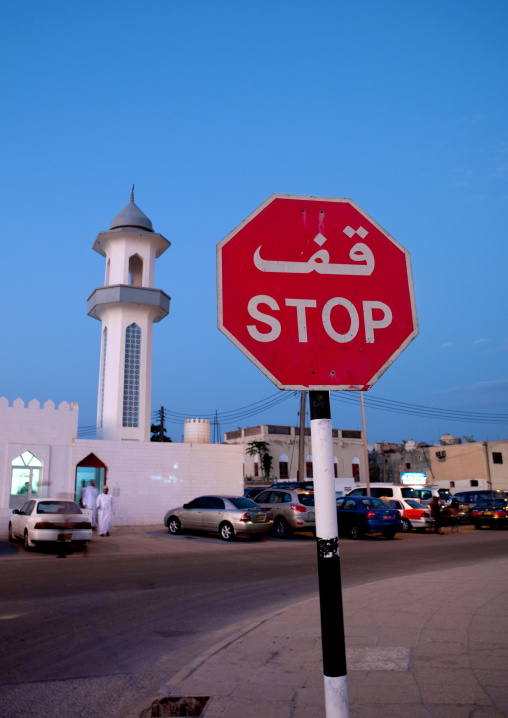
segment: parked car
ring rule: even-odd
[[[255,487],[245,488],[244,491],[244,495],[246,498],[255,499],[255,497],[265,489],[268,488],[265,486],[263,487]]]
[[[466,491],[461,491],[454,494],[453,498],[457,499],[459,506],[459,511],[457,517],[461,523],[470,522],[471,519],[470,512],[478,503],[486,500],[488,501],[496,499],[507,501],[508,497],[505,492],[498,490],[493,490],[474,489]]]
[[[387,503],[392,508],[397,510],[401,516],[403,532],[409,532],[413,528],[419,531],[424,531],[428,528],[433,528],[435,522],[431,515],[430,508],[421,504],[419,500],[411,499],[389,499]]]
[[[396,499],[418,499],[418,498],[412,487],[397,485],[390,483],[372,482],[370,486],[371,497],[381,498],[382,500],[391,498]],[[367,487],[360,487],[352,490],[347,496],[367,496]]]
[[[508,508],[505,499],[485,499],[477,503],[470,511],[470,517],[475,529],[481,529],[485,526],[492,528],[506,528],[508,525]]]
[[[315,531],[315,519],[314,496],[313,492],[294,489],[275,489],[271,488],[256,496],[256,502],[265,509],[270,509],[273,517],[275,534],[280,538],[288,538],[292,532],[305,531]]]
[[[347,535],[354,539],[361,539],[365,533],[381,533],[388,539],[394,538],[395,534],[403,530],[401,518],[399,512],[380,499],[373,497],[354,496],[350,494],[337,502],[337,515],[339,532]]]
[[[202,496],[196,498],[180,507],[169,510],[164,517],[164,524],[172,535],[176,535],[187,529],[193,529],[208,532],[218,532],[224,541],[231,541],[239,534],[251,535],[261,537],[273,527],[273,521],[269,512],[263,509],[251,499],[245,497],[219,496]]]
[[[21,538],[27,552],[41,542],[62,542],[69,543],[73,542],[83,546],[91,540],[92,534],[92,528],[91,523],[76,503],[71,501],[49,498],[27,500],[20,509],[14,509],[9,522],[8,533],[10,542]]]
[[[437,489],[433,488],[418,486],[413,486],[412,489],[415,494],[415,498],[419,500],[423,505],[429,505],[432,499],[437,496],[442,502],[442,498],[440,493]]]

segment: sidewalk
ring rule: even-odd
[[[350,711],[351,718],[495,718],[508,715],[508,559],[489,562],[485,565],[441,571],[377,582],[344,591],[344,610],[346,633]],[[325,717],[318,599],[312,599],[267,617],[264,621],[247,627],[228,642],[217,646],[169,679],[159,695],[211,696],[203,714],[204,718],[294,718]],[[142,718],[151,714],[145,710]]]

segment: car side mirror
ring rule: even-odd
[[[19,511],[21,510],[15,509],[11,512],[14,514],[20,515],[18,514],[22,513]]]
[[[183,506],[184,509],[188,509],[189,508],[189,504],[188,503],[184,503]]]

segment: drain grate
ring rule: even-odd
[[[155,699],[152,703],[150,718],[156,718],[168,716],[201,716],[210,696],[185,697],[171,696]]]

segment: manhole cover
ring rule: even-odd
[[[155,699],[152,703],[150,718],[157,718],[167,716],[201,716],[204,709],[209,699],[209,696],[188,697],[166,696],[166,697]]]

